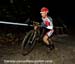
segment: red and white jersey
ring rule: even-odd
[[[53,24],[51,20],[47,17],[48,18],[42,18],[44,24],[47,29],[53,29]]]

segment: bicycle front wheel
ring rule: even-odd
[[[26,55],[30,52],[31,52],[34,47],[36,42],[35,43],[36,39],[35,41],[36,37],[36,33],[38,33],[34,30],[32,30],[28,32],[24,38],[22,42],[22,46],[21,47],[23,56],[24,55]]]

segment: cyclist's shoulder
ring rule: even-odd
[[[47,17],[51,20],[49,21],[53,21],[52,17],[50,16]]]
[[[48,18],[53,18],[50,16],[48,16]]]

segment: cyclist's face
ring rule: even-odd
[[[42,15],[41,16],[44,18],[48,15],[46,14],[48,13],[44,12],[40,14]]]

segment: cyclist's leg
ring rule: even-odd
[[[50,49],[51,50],[55,48],[54,44],[50,38],[52,35],[54,31],[55,30],[51,30],[46,33],[48,36],[49,45],[48,46]]]
[[[48,49],[52,50],[56,47],[54,47],[54,43],[52,42],[50,38],[54,31],[55,30],[50,30],[46,29],[45,31],[46,31],[44,36],[43,39],[44,43],[46,43],[46,44],[48,48]]]
[[[48,30],[45,28],[43,28],[44,31],[43,36],[43,40],[46,45],[49,45],[48,37],[49,38],[47,34],[46,33],[50,30]]]
[[[43,40],[45,44],[46,42],[46,45],[49,45],[48,36],[49,35],[44,35]]]
[[[43,40],[46,45],[49,45],[49,39],[48,41],[49,38],[49,34],[48,36],[47,32],[51,31],[45,28],[44,29],[44,33]]]

